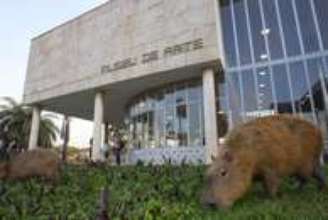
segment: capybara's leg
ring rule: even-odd
[[[313,173],[313,177],[317,180],[319,189],[322,190],[326,188],[327,186],[327,182],[325,178],[325,175],[323,167],[319,166],[321,165],[316,165],[318,166],[315,166]]]
[[[280,181],[281,183],[279,176],[274,173],[275,172],[270,171],[265,173],[264,180],[265,187],[270,196],[274,198],[275,197],[277,196],[279,185],[280,187]]]
[[[308,181],[307,177],[300,175],[296,175],[296,179],[298,183],[297,189],[298,188],[301,192]]]

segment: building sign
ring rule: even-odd
[[[103,74],[110,73],[116,71],[133,67],[139,64],[146,64],[150,62],[156,61],[162,58],[167,58],[179,55],[197,50],[202,49],[204,46],[203,39],[197,39],[195,40],[176,45],[168,47],[167,47],[162,51],[155,50],[147,53],[142,54],[140,57],[132,57],[122,60],[112,63],[114,64],[105,65],[101,67],[101,73]]]

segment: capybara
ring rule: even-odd
[[[53,181],[57,181],[59,175],[59,171],[60,161],[57,155],[53,152],[49,150],[41,149],[36,149],[38,150],[33,150],[21,153],[16,156],[8,161],[0,163],[0,179],[18,180],[22,180],[27,179],[33,177],[41,177]]]
[[[264,186],[269,194],[274,197],[277,193],[282,178],[288,176],[296,177],[302,186],[309,177],[314,177],[317,181],[320,188],[323,189],[326,185],[323,168],[320,165],[320,155],[323,148],[323,139],[320,130],[310,123],[295,116],[287,115],[275,115],[258,118],[233,129],[227,136],[224,144],[220,146],[218,155],[208,169],[206,174],[207,180],[207,187],[201,198],[202,203],[207,206],[222,208],[229,208],[248,191],[253,180],[259,180],[263,182]]]

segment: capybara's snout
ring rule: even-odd
[[[200,200],[201,205],[205,208],[217,208],[217,204],[216,201],[213,196],[209,195],[211,194],[207,192],[203,192],[203,193]]]

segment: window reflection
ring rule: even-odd
[[[272,0],[263,0],[263,9],[265,17],[265,21],[266,27],[265,27],[268,31],[267,36],[266,34],[268,40],[270,55],[272,60],[278,59],[283,57],[283,51],[280,34],[277,15],[275,6],[275,2]]]
[[[239,74],[235,72],[232,72],[227,74],[227,84],[229,100],[229,105],[231,116],[231,120],[232,120],[234,125],[235,125],[242,122],[243,120],[243,116],[241,92],[240,84],[239,79]]]
[[[328,24],[327,19],[328,5],[328,1],[326,0],[314,0],[317,17],[320,28],[320,30],[324,46],[325,49],[328,49]]]
[[[200,81],[193,81],[189,83],[181,83],[151,92],[145,96],[143,96],[133,104],[131,105],[129,110],[131,127],[130,139],[133,146],[137,148],[173,147],[186,146],[200,146],[204,145],[204,137],[203,114],[202,110],[203,106],[202,101],[202,87]]]
[[[267,50],[266,52],[264,37],[262,33],[263,29],[263,26],[261,16],[260,8],[258,0],[250,0],[246,2],[248,2],[249,18],[250,22],[252,39],[254,49],[255,62],[260,62],[267,61],[268,57]]]
[[[309,75],[311,87],[312,92],[314,101],[314,109],[317,115],[320,111],[324,111],[324,101],[323,90],[325,89],[324,70],[323,60],[321,58],[319,59],[312,59],[307,61],[308,69],[310,74]]]
[[[249,43],[247,26],[246,22],[246,18],[244,1],[236,0],[234,0],[234,10],[237,33],[237,37],[239,50],[239,55],[240,63],[242,64],[246,64],[251,63],[250,47]]]
[[[326,56],[325,59],[324,68],[324,72],[325,80],[327,80],[328,78],[328,56]]]
[[[244,71],[241,73],[241,77],[243,82],[243,95],[245,106],[245,115],[251,117],[253,116],[251,116],[257,109],[257,100],[256,89],[255,87],[256,85],[253,72],[252,70],[246,70],[248,71]]]
[[[290,83],[287,73],[286,65],[282,64],[283,65],[279,65],[273,66],[273,78],[277,99],[277,108],[279,113],[293,113],[293,108],[294,110],[292,95],[290,89],[289,83]]]
[[[268,114],[285,113],[296,113],[316,123],[328,120],[328,117],[322,117],[322,113],[328,100],[328,25],[327,18],[328,0],[221,0],[221,6],[223,29],[225,39],[224,43],[227,61],[226,78],[225,86],[220,86],[226,89],[226,98],[219,93],[217,109],[221,109],[222,103],[227,103],[227,112],[229,116],[229,122],[234,126],[253,117],[263,116]],[[231,62],[235,57],[240,58],[240,62]],[[236,32],[232,32],[235,26]],[[254,55],[254,60],[250,57]],[[322,45],[320,40],[322,37]]]
[[[296,22],[292,7],[292,1],[290,0],[278,0],[279,9],[281,18],[285,42],[288,57],[289,56],[293,56],[301,54],[300,44],[300,40],[297,36]]]
[[[189,106],[190,116],[189,121],[190,125],[189,129],[190,137],[190,145],[193,146],[197,146],[202,145],[202,138],[201,123],[200,119],[201,120],[200,116],[201,114],[200,110],[200,106],[196,104],[192,104]]]
[[[305,52],[311,52],[318,51],[319,49],[319,44],[316,30],[315,29],[315,25],[313,16],[311,10],[310,1],[308,0],[299,0],[295,1],[297,7],[298,17],[300,23],[300,27],[302,34],[303,41]]]
[[[233,25],[232,18],[230,1],[228,0],[222,0],[220,1],[221,11],[222,25],[224,30],[223,34],[223,38],[225,47],[226,61],[228,66],[232,67],[237,65],[237,58],[235,45],[234,36]]]
[[[306,82],[305,70],[304,67],[303,62],[297,62],[290,64],[290,65],[292,84],[292,86],[296,111],[304,116],[309,117],[312,111],[312,108],[310,98],[310,94],[308,86]]]
[[[218,75],[216,84],[217,86],[217,116],[218,134],[218,138],[221,138],[225,136],[228,131],[229,127],[229,109],[228,105],[227,88],[227,84],[225,81],[225,74],[226,73],[222,72]]]
[[[258,99],[258,110],[260,111],[269,110],[273,110],[274,108],[275,102],[274,104],[272,89],[271,76],[269,68],[265,67],[261,68],[256,69],[257,79]]]
[[[177,138],[179,142],[178,143],[179,146],[187,146],[188,144],[188,123],[187,110],[187,106],[185,105],[181,105],[176,107],[176,120]]]
[[[167,106],[165,113],[165,122],[164,120],[166,135],[165,140],[166,138],[166,146],[173,147],[177,146],[178,145],[177,141],[178,142],[176,135],[176,131],[174,125],[175,114],[173,106]]]

